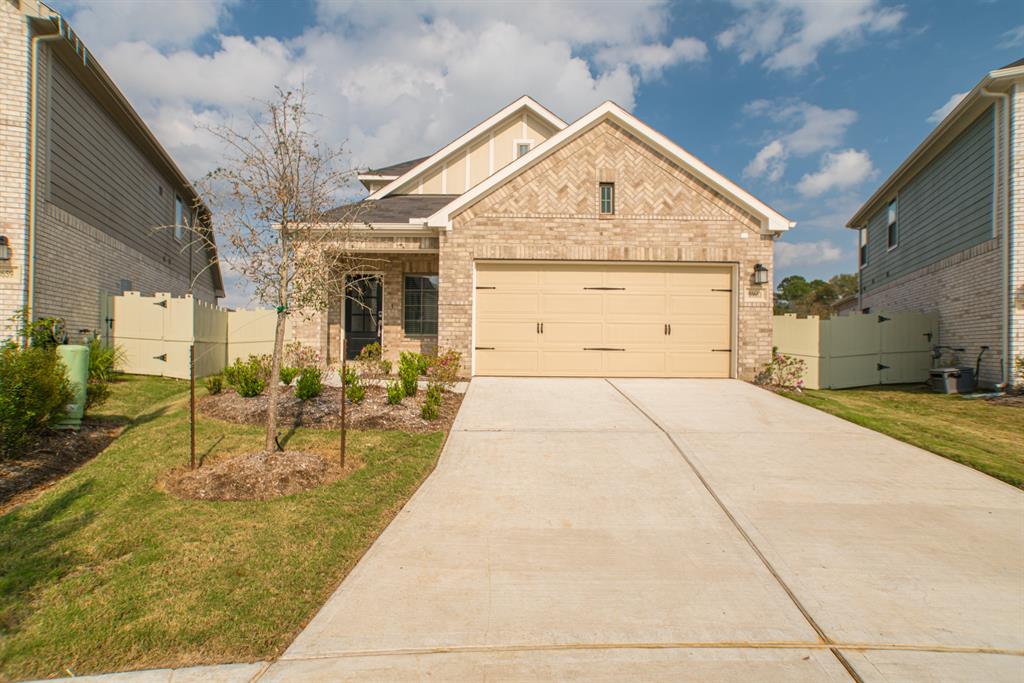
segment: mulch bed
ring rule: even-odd
[[[386,388],[368,384],[365,399],[358,404],[346,403],[347,428],[403,431],[413,433],[429,433],[449,430],[463,398],[461,394],[446,392],[436,421],[427,421],[419,415],[426,393],[421,390],[413,397],[403,399],[399,405],[389,405],[386,401]],[[305,401],[295,398],[293,387],[282,387],[278,402],[279,410],[279,426],[285,429],[292,427],[305,427],[327,429],[339,429],[342,391],[339,387],[325,387],[321,396]],[[232,390],[226,389],[221,394],[204,396],[198,402],[199,414],[235,423],[260,425],[265,424],[265,415],[269,402],[266,394],[245,399]]]
[[[273,453],[256,452],[220,458],[195,470],[176,469],[169,472],[158,482],[158,487],[175,496],[186,499],[228,501],[249,500],[266,500],[297,493],[338,480],[361,466],[358,459],[350,456],[343,470],[338,464],[314,452],[293,450]]]
[[[111,423],[85,421],[79,431],[66,430],[49,432],[43,435],[36,445],[22,456],[11,459],[0,460],[0,514],[33,499],[55,484],[62,478],[87,462],[103,451],[122,432],[123,426]]]
[[[987,402],[999,405],[1014,407],[1024,408],[1024,393],[1019,393],[1015,394],[1006,394],[1001,396],[997,396],[984,399]]]

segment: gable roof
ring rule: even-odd
[[[869,218],[895,197],[898,190],[928,164],[943,150],[981,113],[990,107],[993,96],[1007,90],[1012,83],[1024,77],[1024,59],[1020,59],[985,75],[963,98],[878,188],[847,222],[846,227],[857,229],[864,227]]]
[[[351,218],[359,223],[372,224],[406,224],[415,219],[422,220],[455,199],[458,195],[399,195],[395,194],[373,201],[363,201],[342,205],[325,212],[323,219],[327,221]]]
[[[524,95],[491,116],[430,156],[420,160],[416,165],[404,172],[384,187],[369,195],[366,200],[377,200],[387,196],[418,175],[426,171],[449,155],[478,137],[492,127],[525,108],[559,131],[567,127],[565,122],[529,96]]]
[[[397,178],[428,158],[426,156],[376,169],[370,169],[364,172],[364,175],[385,176]]]
[[[688,171],[761,219],[763,232],[782,232],[794,227],[795,223],[776,211],[634,116],[612,101],[606,101],[587,114],[538,145],[523,156],[504,167],[445,206],[429,217],[427,225],[437,227],[449,227],[452,216],[469,206],[511,178],[545,158],[574,138],[604,121],[612,119],[683,167]]]

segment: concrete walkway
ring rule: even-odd
[[[280,660],[236,680],[283,681],[527,680],[800,681],[1024,681],[1024,493],[957,464],[738,381],[685,380],[481,379],[473,381],[438,467]],[[194,670],[195,680],[228,680],[211,671]]]

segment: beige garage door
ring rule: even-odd
[[[655,377],[729,377],[732,366],[732,267],[727,265],[675,266],[660,264],[620,265],[577,263],[538,264],[534,263],[478,262],[475,309],[475,371],[477,375]]]

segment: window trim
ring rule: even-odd
[[[616,190],[614,182],[599,182],[599,186],[598,203],[599,215],[604,216],[614,216],[616,213]],[[603,196],[605,187],[610,189],[610,199],[609,197],[610,208],[609,212],[604,210],[604,198]]]
[[[184,201],[179,194],[174,194],[174,227],[173,231],[174,239],[179,242],[183,242],[185,238],[186,212]]]
[[[886,236],[887,244],[887,252],[891,251],[899,246],[900,237],[899,232],[899,212],[898,195],[888,203],[886,208],[887,214],[887,232]],[[891,221],[889,214],[891,212],[895,214]],[[895,241],[891,238],[895,235]]]
[[[439,333],[439,329],[435,329],[434,333],[424,332],[408,332],[408,326],[406,296],[408,289],[408,278],[438,278],[438,296],[439,294],[439,273],[402,273],[402,330],[404,336],[413,338],[438,337]],[[438,303],[438,310],[434,320],[435,326],[439,327],[439,300]]]

